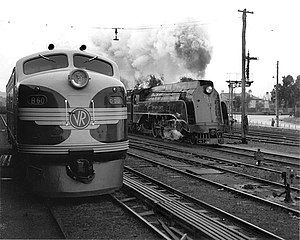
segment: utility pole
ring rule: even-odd
[[[276,99],[275,105],[276,111],[276,126],[279,127],[279,110],[278,103],[279,105],[278,96],[278,86],[279,70],[279,61],[277,61],[276,67],[277,71],[276,80],[276,93],[275,91]]]
[[[246,133],[248,126],[248,121],[246,113],[246,95],[245,97],[246,77],[245,66],[246,56],[245,52],[246,46],[246,14],[249,13],[253,14],[253,12],[250,12],[245,9],[243,10],[238,10],[238,12],[242,12],[243,13],[242,18],[243,22],[242,35],[242,111],[241,118],[242,134],[242,138],[241,136],[242,143],[246,144],[247,142],[246,137]]]

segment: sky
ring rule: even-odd
[[[5,92],[5,87],[15,63],[18,59],[30,54],[46,50],[49,43],[53,43],[58,49],[78,49],[81,44],[87,44],[87,52],[97,53],[112,58],[119,64],[121,76],[128,81],[131,88],[134,80],[150,73],[164,77],[165,83],[177,82],[182,75],[212,80],[217,90],[228,92],[227,80],[241,80],[242,60],[242,13],[237,11],[246,9],[254,14],[247,14],[246,43],[246,48],[250,53],[250,57],[257,57],[258,60],[250,62],[250,80],[255,81],[246,91],[251,90],[253,95],[263,97],[266,92],[271,92],[276,82],[276,62],[279,61],[279,84],[283,76],[292,75],[295,79],[300,73],[299,55],[300,51],[300,33],[299,28],[300,20],[298,14],[300,4],[298,0],[271,1],[263,0],[212,0],[208,1],[196,0],[155,0],[147,1],[139,0],[125,1],[117,0],[113,1],[95,0],[49,0],[2,0],[0,11],[0,91]],[[203,53],[206,57],[205,61],[190,59],[187,55],[189,47],[198,53]],[[119,41],[113,41],[115,27],[122,28],[118,30]],[[240,92],[242,88],[236,88],[234,92]],[[203,64],[202,68],[197,69],[199,63]]]

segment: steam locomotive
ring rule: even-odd
[[[124,161],[129,144],[127,138],[127,117],[125,88],[121,82],[118,67],[114,61],[84,51],[86,47],[82,46],[81,50],[54,50],[54,45],[49,45],[49,51],[36,53],[18,60],[16,64],[6,87],[7,97],[7,113],[9,140],[12,144],[17,159],[16,164],[24,170],[25,178],[34,192],[44,196],[59,197],[99,195],[112,192],[121,187],[123,182],[123,169]]]
[[[220,101],[219,94],[214,88],[213,82],[208,80],[192,80],[194,81],[181,82],[157,86],[150,88],[127,91],[128,120],[129,130],[133,132],[138,132],[146,134],[150,134],[154,137],[160,137],[164,138],[186,140],[193,144],[199,143],[204,144],[220,144],[224,142],[223,133],[228,123],[228,118],[227,109],[225,103]]]

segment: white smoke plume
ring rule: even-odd
[[[132,89],[135,85],[136,81],[151,74],[159,77],[163,77],[165,83],[178,82],[182,76],[200,79],[204,77],[207,64],[210,63],[212,47],[209,46],[207,35],[198,25],[179,25],[172,27],[163,27],[158,29],[136,30],[120,30],[118,35],[119,41],[113,41],[113,29],[108,35],[108,32],[100,32],[91,39],[99,54],[105,54],[105,56],[112,59],[118,64],[120,71],[122,80],[128,89]]]

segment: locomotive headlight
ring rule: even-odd
[[[206,94],[211,94],[213,90],[213,87],[211,86],[207,86],[204,90]]]
[[[79,69],[75,69],[77,70],[73,70],[68,77],[69,81],[74,88],[84,88],[88,83],[90,78],[89,77],[87,72],[83,70]]]
[[[119,105],[123,104],[123,99],[119,96],[113,96],[109,97],[109,103],[113,105]]]

